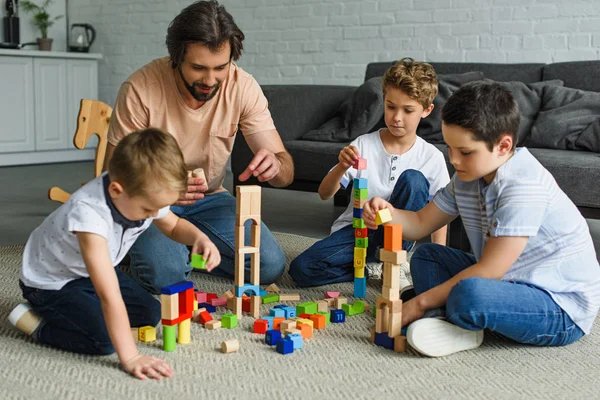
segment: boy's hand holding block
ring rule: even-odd
[[[354,168],[358,170],[366,170],[367,168],[367,160],[364,158],[360,158],[360,157],[354,162],[353,167]]]
[[[376,214],[375,221],[376,225],[381,225],[392,221],[391,211],[387,208],[386,208],[379,210]]]
[[[204,259],[203,255],[199,254],[192,254],[191,258],[191,262],[190,264],[193,268],[206,270],[206,264],[207,260]]]

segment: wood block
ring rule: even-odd
[[[380,210],[376,213],[376,216],[375,221],[376,225],[381,225],[392,221],[392,218],[391,213],[389,208],[385,208]]]
[[[358,170],[366,170],[367,168],[367,160],[364,158],[360,158],[360,157],[354,162],[353,167],[354,168]]]
[[[383,286],[393,288],[400,290],[400,265],[393,264],[386,261],[383,266]]]
[[[239,349],[239,341],[236,339],[232,339],[227,341],[222,342],[221,349],[222,353],[230,353],[237,352]]]
[[[152,326],[145,326],[139,328],[139,340],[143,342],[152,342],[156,340],[156,328]]]
[[[398,265],[406,261],[407,256],[406,251],[402,250],[394,252],[384,249],[380,249],[379,258],[380,262],[386,262]]]
[[[251,235],[250,242],[251,246],[255,247],[260,248],[260,239],[261,225],[259,224],[253,224],[251,227]]]
[[[406,336],[396,336],[394,339],[394,351],[396,352],[400,352],[402,353],[406,351]]]
[[[400,335],[401,334],[402,322],[402,311],[395,313],[390,313],[389,319],[388,330],[388,336],[392,338],[393,338]]]
[[[209,303],[214,306],[226,306],[227,302],[227,298],[218,298],[210,300],[212,301]]]
[[[341,309],[343,304],[346,304],[347,302],[347,298],[342,296],[335,298],[335,308],[337,309]]]
[[[273,319],[273,329],[276,330],[281,330],[281,323],[285,321],[285,318],[281,317],[276,317],[274,318]]]
[[[376,328],[372,327],[370,329],[370,340],[373,344],[375,341],[375,329]]]
[[[179,315],[179,298],[178,294],[174,294],[170,295],[166,294],[161,294],[161,319],[171,320],[176,319]]]
[[[402,250],[402,226],[398,224],[385,224],[384,227],[384,249],[391,251],[398,251]]]
[[[318,301],[317,302],[317,311],[320,312],[328,312],[329,310],[329,306],[327,302],[328,301],[320,300]]]
[[[301,323],[297,325],[297,327],[301,332],[303,339],[307,339],[312,338],[313,334],[313,327],[307,323]]]
[[[254,285],[260,286],[260,248],[258,248],[259,252],[256,253],[251,255],[251,271],[250,282]]]
[[[232,308],[231,309],[233,312],[238,318],[238,319],[242,317],[242,299],[238,297],[234,297],[234,298],[228,300],[228,304],[229,306],[229,301],[231,301]]]
[[[301,330],[296,328],[292,328],[284,331],[282,332],[286,335],[293,334],[302,334]]]
[[[192,171],[191,175],[195,178],[199,178],[203,179],[206,183],[207,185],[207,182],[204,170],[203,168],[196,168],[196,169]]]
[[[131,328],[131,333],[135,343],[138,343],[139,341],[139,328]]]
[[[326,319],[324,315],[320,314],[314,314],[310,316],[310,320],[314,323],[313,324],[314,329],[324,329],[326,325]]]
[[[355,231],[355,238],[367,238],[368,236],[368,228],[356,228]]]
[[[275,283],[273,283],[270,285],[265,289],[267,293],[278,293],[281,291]]]
[[[229,299],[234,297],[234,295],[231,290],[228,290],[219,297],[222,298]]]
[[[388,300],[399,300],[399,288],[393,288],[384,286],[383,288],[382,286],[382,297]]]
[[[341,292],[331,291],[327,291],[325,294],[325,298],[334,298],[339,297],[340,293]]]
[[[363,267],[357,268],[359,267],[355,267],[354,270],[354,278],[364,278],[365,276],[365,268]]]
[[[260,310],[261,298],[260,296],[252,296],[250,302],[250,315],[254,318],[259,318],[260,314]]]
[[[207,329],[211,330],[215,330],[218,329],[222,327],[222,321],[218,320],[213,320],[208,322],[204,325]]]
[[[199,319],[199,323],[201,323],[203,325],[213,319],[211,315],[211,314],[206,311],[201,311],[198,317]]]
[[[299,293],[295,293],[281,294],[280,292],[279,297],[279,301],[299,301],[300,299],[300,295]]]
[[[385,305],[384,304],[382,308],[377,310],[375,331],[376,333],[380,333],[387,332],[389,321],[389,307]]]
[[[335,299],[337,298],[325,298],[327,299],[323,300],[327,302],[329,307],[334,307],[335,305]]]
[[[177,343],[180,344],[189,344],[191,340],[191,319],[185,319],[187,320],[180,321],[178,325],[178,334]]]
[[[354,258],[355,260],[358,258],[364,260],[366,259],[367,255],[367,250],[368,249],[355,247],[354,250]]]
[[[356,208],[363,208],[367,201],[367,199],[360,199],[354,198],[353,201],[353,207]],[[364,228],[362,229],[366,229],[368,228]]]
[[[376,296],[376,306],[377,310],[380,310],[383,306],[384,304],[388,306],[389,310],[390,313],[394,313],[401,312],[403,304],[402,300],[392,300],[386,299],[380,296]]]
[[[289,329],[296,329],[296,321],[288,320],[284,320],[286,321],[281,322],[280,326],[280,330],[284,332]]]
[[[364,268],[365,268],[366,264],[366,258],[356,258],[355,256],[353,264],[355,269]]]

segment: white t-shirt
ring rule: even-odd
[[[59,290],[69,282],[76,279],[90,277],[80,251],[78,239],[74,232],[87,232],[99,235],[106,239],[111,262],[115,267],[123,259],[139,235],[149,227],[153,220],[165,217],[169,211],[169,207],[161,208],[156,217],[138,221],[129,221],[117,211],[106,191],[105,186],[108,186],[108,177],[106,172],[75,192],[68,201],[48,216],[39,227],[32,232],[25,247],[20,279],[26,286],[46,290]]]
[[[443,153],[433,145],[428,143],[418,136],[414,144],[408,151],[401,155],[389,154],[382,143],[379,130],[358,137],[350,144],[358,148],[360,156],[367,160],[367,169],[360,171],[360,178],[368,178],[368,198],[379,197],[389,201],[397,181],[400,176],[405,170],[412,169],[420,171],[430,183],[430,199],[440,189],[446,186],[450,180]],[[351,201],[346,209],[334,223],[331,230],[331,234],[352,223],[353,213],[353,202]],[[353,182],[359,171],[351,167],[347,170],[342,179],[341,186],[346,187]]]

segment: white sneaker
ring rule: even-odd
[[[436,318],[424,318],[414,322],[408,326],[407,333],[407,340],[411,346],[420,353],[430,357],[440,357],[452,354],[460,351],[474,349],[480,346],[482,343],[484,335],[483,331],[472,331],[464,329],[442,319]]]
[[[34,312],[28,304],[20,304],[9,314],[8,318],[9,322],[18,329],[28,335],[31,336],[39,326],[42,321],[42,318]]]
[[[383,267],[383,263],[379,262],[368,262],[365,267],[368,272],[368,275],[370,279],[376,279],[380,280],[382,279]]]
[[[412,286],[412,279],[410,269],[410,265],[408,261],[406,261],[400,264],[400,287],[402,292],[402,289],[408,286]]]

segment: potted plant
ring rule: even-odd
[[[33,12],[33,24],[40,29],[41,38],[37,38],[40,50],[50,51],[51,49],[53,39],[47,37],[48,30],[54,23],[58,19],[62,18],[62,15],[52,18],[50,16],[47,10],[48,6],[51,4],[52,0],[45,0],[41,6],[38,5],[29,0],[25,0],[21,2],[21,7],[27,12]]]

